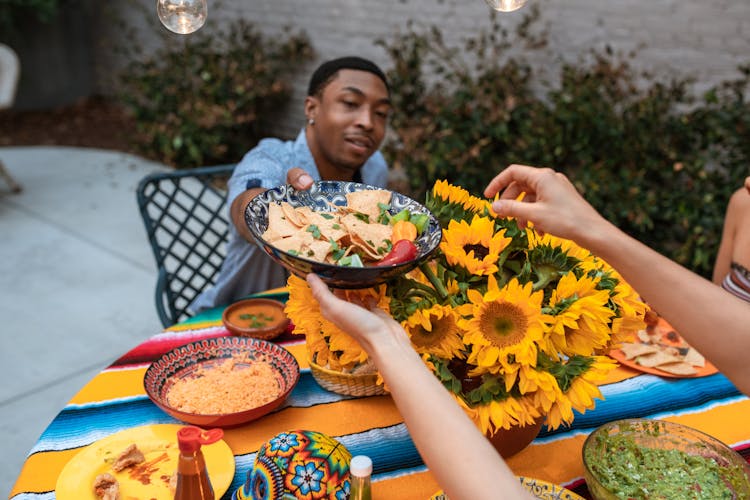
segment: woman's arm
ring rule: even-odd
[[[722,236],[713,271],[712,281],[719,286],[730,270],[730,265],[732,260],[735,241],[735,236],[737,228],[737,214],[736,203],[732,204],[732,200],[736,199],[737,193],[745,194],[744,188],[734,194],[728,203],[723,225]]]
[[[324,316],[356,339],[374,362],[388,387],[391,394],[424,461],[451,500],[477,500],[497,498],[531,498],[489,442],[425,365],[419,356],[412,348],[406,333],[397,322],[374,304],[366,304],[369,310],[335,297],[315,274],[309,274],[307,280]]]
[[[565,176],[551,170],[513,164],[496,176],[485,189],[485,195],[491,197],[502,190],[501,199],[493,203],[493,208],[500,216],[513,216],[520,220],[533,222],[536,228],[576,242],[607,261],[634,287],[649,304],[673,326],[693,346],[715,365],[745,394],[750,394],[750,365],[747,361],[747,354],[750,350],[750,305],[651,249],[621,231],[605,219],[584,200]],[[514,199],[522,192],[528,193],[522,202]]]

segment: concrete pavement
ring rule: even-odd
[[[3,437],[3,459],[0,463],[0,492],[7,496],[31,447],[60,409],[93,375],[136,344],[161,330],[154,306],[155,265],[136,203],[135,191],[138,181],[146,174],[167,168],[162,165],[119,152],[63,147],[0,147],[0,159],[10,173],[24,187],[22,193],[14,195],[0,177],[0,378],[0,433]]]

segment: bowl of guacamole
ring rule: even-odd
[[[708,500],[733,499],[750,499],[750,467],[739,454],[720,441],[693,428],[667,421],[647,419],[625,419],[604,424],[589,435],[583,446],[583,457],[585,476],[590,494],[597,500],[624,499],[654,499],[675,500],[704,499]]]

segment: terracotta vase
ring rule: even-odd
[[[487,435],[487,438],[503,458],[508,458],[516,454],[524,449],[536,438],[540,431],[543,423],[543,419],[539,419],[535,424],[521,427],[517,426],[506,429],[501,429],[491,436]]]
[[[500,429],[493,436],[487,435],[487,438],[503,458],[507,458],[521,451],[533,441],[540,432],[544,419],[541,418],[532,425],[511,427],[510,429]],[[462,361],[452,360],[449,365],[449,369],[461,382],[463,391],[467,393],[481,385],[481,379],[478,377],[471,377],[467,375],[468,367]]]

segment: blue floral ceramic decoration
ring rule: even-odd
[[[381,188],[353,182],[331,181],[320,181],[314,183],[311,189],[299,191],[288,185],[282,186],[267,190],[251,200],[245,211],[245,223],[260,247],[273,259],[294,274],[303,277],[312,271],[331,287],[352,289],[372,287],[411,270],[428,257],[437,249],[442,237],[442,233],[438,220],[427,208],[414,200],[400,193],[392,192],[390,213],[394,215],[405,208],[415,214],[428,214],[429,221],[424,230],[415,242],[419,250],[417,257],[410,261],[391,266],[351,267],[334,265],[315,261],[277,249],[271,244],[263,240],[262,236],[268,227],[268,208],[271,203],[287,202],[294,207],[307,206],[317,211],[333,211],[335,206],[346,206],[346,194],[363,190],[377,190]]]
[[[256,455],[252,469],[248,471],[246,482],[233,493],[232,500],[286,500],[305,499],[348,500],[350,491],[350,481],[349,466],[351,459],[351,454],[345,446],[335,439],[319,432],[306,430],[295,430],[279,433],[261,446]]]

